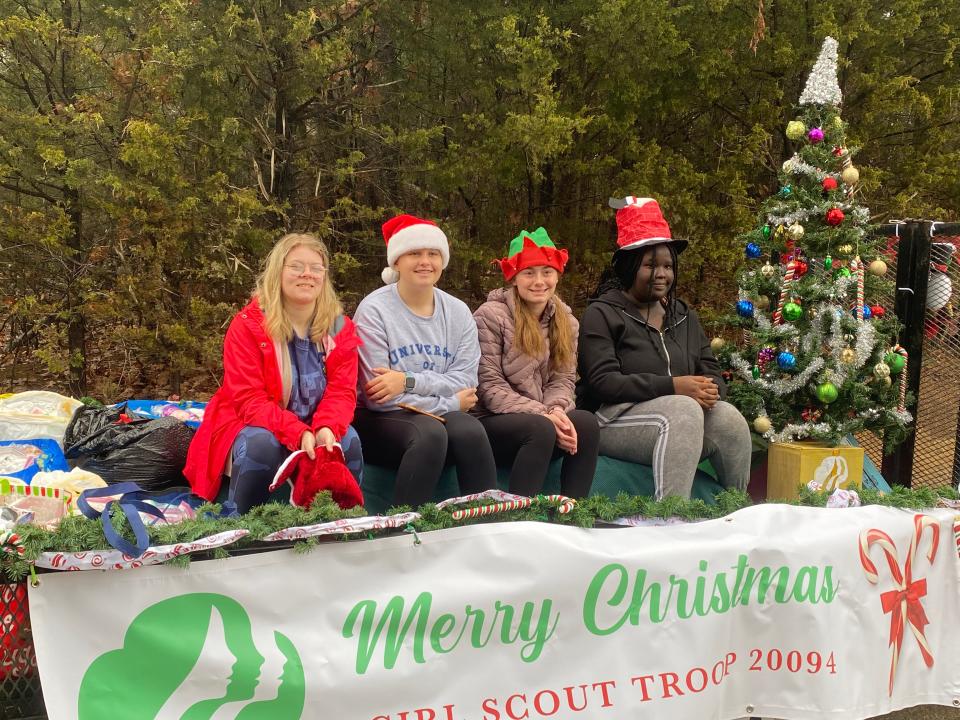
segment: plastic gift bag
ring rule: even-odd
[[[32,479],[32,483],[49,488],[56,488],[67,492],[76,499],[84,490],[98,488],[107,486],[106,482],[96,474],[80,468],[74,468],[70,471],[55,470],[44,472],[38,472]],[[67,507],[72,515],[77,513],[76,504],[72,503]]]
[[[12,529],[15,525],[27,523],[51,529],[55,528],[63,517],[69,513],[72,502],[72,494],[57,488],[48,488],[36,485],[26,485],[8,478],[0,478],[0,531]]]
[[[181,472],[194,431],[178,420],[171,417],[155,420],[139,419],[128,417],[125,405],[101,408],[85,407],[79,409],[67,429],[64,439],[65,454],[68,459],[77,461],[77,465],[100,476],[107,483],[132,482],[149,491],[187,484]]]
[[[24,440],[44,438],[51,438],[62,445],[65,430],[76,410],[83,406],[80,401],[48,391],[26,391],[0,399],[0,440]]]
[[[192,401],[140,400],[130,400],[125,403],[128,412],[150,419],[159,419],[165,417],[171,417],[180,420],[190,427],[197,429],[202,421],[207,403]]]
[[[0,440],[0,476],[16,478],[28,483],[40,472],[58,470],[63,471],[69,468],[61,448],[56,441],[48,438],[24,440]]]

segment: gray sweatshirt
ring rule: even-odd
[[[359,350],[359,397],[365,406],[374,411],[394,410],[397,403],[408,404],[429,412],[440,415],[459,410],[460,406],[456,393],[463,389],[477,387],[480,352],[477,326],[466,303],[434,287],[434,314],[430,317],[421,317],[413,313],[401,299],[395,283],[377,289],[362,300],[352,318],[363,343]],[[377,376],[372,370],[377,367],[414,373],[416,385],[411,393],[404,392],[383,404],[377,404],[367,399],[362,386]]]

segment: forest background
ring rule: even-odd
[[[658,197],[676,235],[693,239],[681,260],[680,295],[699,305],[708,324],[737,300],[733,271],[743,260],[737,234],[753,225],[759,201],[777,189],[777,171],[790,152],[783,132],[825,35],[839,38],[844,113],[861,172],[863,198],[877,220],[912,217],[956,221],[960,207],[960,3],[937,0],[758,0],[361,0],[342,2],[178,0],[0,1],[0,390],[48,388],[107,400],[175,394],[203,400],[218,386],[224,325],[249,294],[259,263],[275,239],[286,230],[316,232],[333,251],[333,278],[349,312],[379,281],[386,257],[379,224],[397,210],[436,219],[451,238],[452,260],[440,284],[475,307],[503,279],[492,264],[519,230],[543,226],[573,257],[559,289],[579,313],[611,255],[615,231],[607,197],[627,194]]]

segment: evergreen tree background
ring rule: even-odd
[[[490,263],[520,228],[543,225],[573,256],[562,290],[579,311],[610,256],[613,224],[605,198],[628,194],[657,196],[677,234],[694,240],[683,265],[679,293],[700,307],[707,322],[727,316],[743,251],[737,235],[752,226],[760,201],[778,190],[782,163],[793,153],[783,131],[824,36],[839,38],[844,118],[855,135],[863,191],[877,218],[917,216],[956,220],[960,183],[960,74],[956,61],[960,6],[928,0],[837,0],[787,4],[740,1],[571,0],[561,3],[466,0],[173,1],[0,0],[0,341],[4,345],[0,390],[43,387],[110,400],[175,393],[203,399],[217,386],[224,324],[248,292],[265,249],[286,229],[317,231],[335,253],[334,276],[348,307],[377,285],[384,252],[378,224],[399,208],[439,220],[452,240],[453,258],[442,284],[475,305],[499,280]]]

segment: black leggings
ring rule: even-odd
[[[406,410],[378,412],[358,407],[353,423],[363,442],[365,461],[397,469],[393,504],[415,507],[433,501],[439,477],[447,464],[455,464],[461,494],[472,494],[496,487],[496,465],[487,435],[479,421],[473,416],[457,411],[446,414],[443,423],[428,416]]]
[[[582,498],[589,494],[596,467],[599,442],[599,428],[595,415],[587,411],[575,409],[567,413],[577,432],[577,454],[567,454],[556,445],[556,430],[552,422],[543,415],[515,413],[483,416],[480,420],[488,434],[498,465],[512,466],[509,486],[510,492],[531,497],[541,492],[552,459],[563,455],[561,478],[561,493],[571,498]]]

